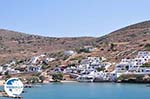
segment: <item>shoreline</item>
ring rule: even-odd
[[[78,82],[79,81],[69,80],[63,80],[59,82],[64,83],[74,82]]]
[[[83,82],[85,83],[120,83],[125,84],[123,83],[130,84],[150,84],[149,82],[145,83],[146,82],[127,82],[129,81],[123,82],[125,81],[120,82],[116,82],[106,81],[101,81],[103,82],[100,81],[98,82]],[[62,83],[83,83],[81,82],[80,82],[73,80],[63,80],[59,82]],[[0,80],[0,87],[4,86],[5,80]],[[47,83],[39,83],[41,84],[45,84],[56,83],[54,82],[51,82]],[[31,85],[32,85],[32,84],[31,83]]]

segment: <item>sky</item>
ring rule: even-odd
[[[52,37],[73,37],[88,36],[99,37],[103,35],[107,34],[113,31],[132,24],[148,20],[150,20],[150,0],[0,0],[0,28],[3,29],[7,29],[26,33]]]

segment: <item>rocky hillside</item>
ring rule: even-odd
[[[143,22],[131,25],[124,28],[120,29],[102,37],[96,39],[96,41],[98,45],[101,50],[101,52],[99,52],[99,55],[103,55],[109,57],[111,59],[116,60],[120,60],[122,58],[129,58],[137,54],[137,51],[142,50],[146,50],[150,51],[150,21],[147,21]]]
[[[145,37],[150,36],[150,21],[146,21],[144,22],[143,22],[131,25],[115,31],[109,34],[99,38],[98,40],[106,41],[111,42],[128,42],[135,41],[135,39],[142,39],[140,38],[145,39],[142,37]]]
[[[0,63],[3,63],[13,59],[27,58],[31,56],[40,54],[45,53],[55,53],[60,52],[64,50],[73,49],[80,47],[82,47],[84,45],[93,45],[94,43],[95,38],[89,37],[70,38],[58,38],[44,37],[36,35],[31,35],[18,32],[11,31],[2,29],[0,31]]]
[[[76,38],[78,37],[72,38],[58,38],[44,37],[35,35],[31,35],[12,31],[1,29],[0,32],[0,63],[3,63],[16,58],[16,59],[25,58],[43,53],[55,53],[70,49],[76,50],[74,49],[81,47],[82,47],[86,45],[90,45],[95,46],[99,49],[95,52],[90,54],[98,56],[103,56],[114,62],[118,61],[122,58],[128,58],[132,57],[137,54],[138,50],[146,50],[150,51],[150,21],[146,21],[144,22],[143,22],[132,25],[126,27],[113,32],[107,35],[98,38],[88,37],[82,37]]]

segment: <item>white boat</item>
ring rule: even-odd
[[[82,82],[93,82],[95,78],[95,77],[88,75],[84,75],[77,77],[77,81]]]

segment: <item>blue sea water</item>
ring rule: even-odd
[[[22,99],[150,99],[150,87],[148,87],[144,84],[127,84],[109,83],[53,83],[45,85],[43,85],[35,88],[27,89],[24,90],[28,92],[26,93],[25,93],[21,96],[25,97]],[[8,98],[4,98],[0,97],[0,99],[6,99]]]

